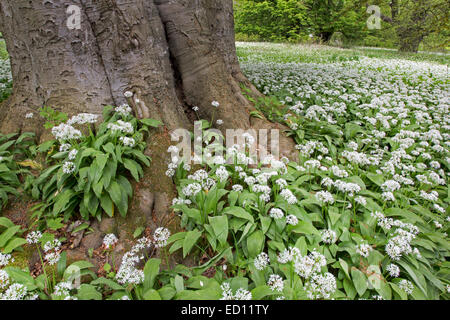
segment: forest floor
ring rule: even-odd
[[[449,57],[425,53],[409,54],[367,48],[345,49],[323,46],[258,43],[236,43],[243,73],[266,96],[254,102],[257,110],[270,120],[286,124],[300,154],[298,162],[271,161],[271,172],[263,166],[206,165],[195,173],[188,168],[177,168],[175,179],[179,193],[173,209],[181,215],[184,231],[167,238],[170,252],[181,251],[207,257],[199,268],[188,268],[178,265],[173,271],[159,271],[159,261],[149,259],[144,270],[134,265],[128,270],[118,270],[109,264],[89,275],[96,279],[79,290],[67,290],[62,286],[52,294],[42,288],[44,282],[37,257],[33,276],[41,274],[35,281],[13,268],[9,276],[18,283],[27,283],[29,292],[38,293],[39,298],[76,298],[143,299],[249,298],[261,299],[449,299],[450,290],[450,244],[447,232],[450,226],[450,188],[448,184],[450,161],[450,100]],[[26,212],[32,202],[21,203],[19,198],[12,199],[2,213],[24,229],[23,237],[29,233]],[[9,95],[11,84],[7,61],[0,64],[0,97]],[[58,221],[53,221],[53,235],[73,242],[66,224],[58,234]],[[144,283],[130,284],[128,271],[138,273]],[[15,267],[25,268],[27,264],[20,260],[22,252],[14,251]],[[57,268],[65,279],[64,267],[59,262]],[[32,250],[30,245],[24,244],[25,251]],[[101,251],[107,257],[110,252],[92,248]],[[0,277],[0,298],[3,289]],[[90,265],[81,264],[83,271]]]

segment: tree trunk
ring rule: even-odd
[[[423,37],[419,35],[417,36],[413,36],[409,35],[409,37],[400,38],[400,44],[399,51],[402,52],[417,53],[419,49],[420,43],[422,42],[423,38]]]
[[[168,130],[179,128],[192,128],[192,106],[198,106],[202,117],[209,120],[215,111],[215,119],[223,119],[223,124],[219,129],[285,129],[266,120],[249,117],[253,107],[241,93],[241,83],[250,88],[255,97],[261,96],[241,72],[236,54],[234,33],[233,0],[48,0],[42,1],[16,0],[0,0],[0,30],[4,35],[11,61],[13,80],[13,94],[0,108],[0,128],[2,132],[33,131],[40,135],[42,126],[37,114],[39,107],[48,106],[72,115],[82,112],[87,112],[101,115],[104,106],[127,103],[132,106],[136,115],[141,118],[155,118],[161,120]],[[175,194],[171,179],[164,176],[168,158],[166,151],[171,142],[166,131],[152,135],[147,152],[153,160],[141,184],[137,186],[135,198],[131,206],[132,210],[144,211],[159,220],[168,215],[170,203]],[[280,148],[282,155],[291,156],[295,150],[293,140],[281,135]],[[68,28],[68,22],[76,22],[68,8],[73,5],[80,9],[81,16],[80,29]],[[128,99],[123,96],[126,91],[133,91],[133,97]],[[216,111],[210,104],[214,101],[220,102],[220,106]],[[25,115],[30,112],[36,113],[32,119],[25,119]],[[138,213],[137,224],[142,224]]]

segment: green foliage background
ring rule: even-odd
[[[304,43],[313,42],[337,44],[344,47],[354,45],[394,48],[401,47],[402,42],[409,41],[411,37],[422,36],[420,50],[437,50],[448,49],[450,36],[448,21],[448,0],[428,0],[423,5],[421,1],[401,0],[377,0],[373,1],[359,0],[235,0],[235,14],[236,36],[238,41],[300,42]],[[381,30],[368,30],[367,21],[372,14],[366,11],[369,5],[378,5],[381,10]],[[419,21],[417,17],[422,11],[431,12],[427,18]],[[391,12],[397,8],[399,13]]]

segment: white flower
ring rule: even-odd
[[[75,160],[76,157],[78,153],[78,150],[74,149],[70,151],[68,155],[68,160]]]
[[[414,286],[410,281],[403,279],[398,284],[399,288],[401,289],[409,295],[412,294],[413,290],[414,290]]]
[[[98,118],[98,115],[86,113],[82,113],[75,116],[74,116],[70,119],[67,122],[68,125],[72,125],[79,124],[77,125],[91,124],[96,123]]]
[[[80,139],[82,136],[81,131],[76,129],[70,125],[68,124],[63,123],[59,125],[52,128],[52,133],[58,141],[73,140]]]
[[[0,291],[4,289],[8,286],[10,282],[9,280],[9,276],[7,272],[1,269],[0,270]]]
[[[262,252],[256,257],[254,261],[254,265],[257,270],[263,270],[269,265],[270,261],[269,257],[266,253]]]
[[[393,180],[388,180],[381,185],[381,189],[386,192],[393,192],[400,189],[401,187],[400,185],[397,181]]]
[[[44,252],[48,252],[52,250],[58,251],[60,249],[61,243],[58,239],[54,239],[50,241],[47,241],[44,245]]]
[[[236,192],[240,192],[243,191],[243,186],[238,184],[232,186],[232,190]]]
[[[272,208],[270,211],[269,216],[274,219],[282,219],[280,218],[284,217],[284,213],[281,209],[277,208]]]
[[[26,298],[28,291],[27,293],[27,288],[25,285],[17,283],[13,283],[15,284],[10,285],[8,289],[2,294],[0,296],[0,300],[23,300]]]
[[[280,196],[284,198],[288,203],[292,205],[297,203],[298,201],[297,199],[292,192],[288,189],[284,189],[280,192]]]
[[[10,263],[14,262],[14,258],[10,255],[12,254],[4,254],[0,252],[0,267],[2,267],[8,265]]]
[[[197,195],[202,189],[201,185],[197,183],[191,183],[182,189],[182,193],[187,197],[193,197]]]
[[[332,194],[330,192],[326,191],[319,191],[321,192],[317,192],[315,196],[318,201],[324,204],[333,204],[334,202],[334,198]]]
[[[42,236],[42,233],[39,231],[33,231],[29,233],[26,238],[28,244],[35,244],[39,243],[40,240]]]
[[[124,97],[129,98],[131,98],[133,96],[133,92],[129,91],[125,91],[127,92],[124,92]]]
[[[68,151],[71,147],[71,145],[66,143],[67,144],[62,144],[59,149],[60,152],[64,152]]]
[[[117,244],[118,240],[118,239],[113,233],[105,235],[105,236],[103,240],[103,244],[106,249],[110,249]]]
[[[229,172],[227,171],[226,167],[222,166],[220,166],[216,171],[215,173],[217,177],[218,177],[221,182],[223,182],[227,180],[229,176]]]
[[[119,140],[124,144],[122,145],[127,146],[131,148],[135,146],[135,140],[133,138],[127,137],[120,137],[120,139]]]
[[[220,105],[220,103],[216,101],[213,101],[212,104],[213,107],[218,108]]]
[[[322,267],[326,266],[326,260],[325,256],[316,251],[312,251],[308,256],[295,255],[293,259],[294,263],[295,272],[302,277],[306,279],[312,275],[320,272]]]
[[[70,296],[70,291],[73,289],[72,284],[72,283],[68,281],[66,282],[61,282],[56,285],[54,289],[53,295],[58,296]]]
[[[76,168],[75,163],[74,163],[70,161],[65,161],[63,165],[63,173],[67,174],[71,174],[75,172],[76,170]]]
[[[252,295],[249,291],[242,288],[238,289],[235,294],[233,294],[229,283],[224,283],[221,285],[222,293],[222,298],[219,300],[252,300]]]
[[[33,118],[34,114],[32,113],[27,113],[25,116],[26,119],[30,119]]]
[[[50,265],[54,265],[58,263],[60,259],[60,254],[57,252],[49,252],[51,253],[47,253],[44,258]]]
[[[330,273],[326,273],[323,275],[319,274],[315,274],[311,276],[310,280],[305,284],[305,288],[307,295],[309,299],[330,299],[331,295],[336,291],[337,287],[336,280],[334,276]]]
[[[366,244],[362,243],[358,245],[356,249],[356,252],[363,257],[367,258],[372,250],[373,250],[371,246],[368,244]]]
[[[389,274],[391,277],[395,278],[399,277],[400,273],[400,269],[397,265],[393,264],[389,264],[386,268],[386,270]]]
[[[273,291],[282,292],[284,288],[284,283],[282,277],[278,275],[274,274],[270,275],[268,282],[267,283],[267,284],[270,288]]]
[[[154,240],[155,247],[160,248],[165,247],[167,244],[167,242],[171,234],[169,230],[166,228],[160,227],[156,229],[153,236]]]
[[[132,108],[127,104],[123,104],[118,107],[115,108],[115,112],[124,117],[130,115],[132,111]]]
[[[298,223],[299,222],[297,217],[293,215],[288,215],[286,218],[286,223],[290,225],[296,226]]]
[[[117,123],[109,123],[107,126],[108,129],[115,133],[116,132],[132,134],[134,131],[134,129],[131,123],[122,121],[123,120],[118,120]]]
[[[327,244],[331,244],[337,241],[337,235],[335,231],[329,229],[327,230],[322,230],[321,233],[321,238],[323,242]]]
[[[430,193],[428,193],[422,190],[420,192],[420,196],[426,200],[433,202],[437,201],[438,199],[439,194],[435,191],[431,191]]]

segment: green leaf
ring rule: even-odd
[[[295,226],[288,226],[288,230],[295,233],[310,235],[320,235],[320,233],[312,224],[312,223],[304,221],[298,221],[298,224]]]
[[[218,216],[216,217],[209,217],[209,220],[210,224],[214,231],[214,233],[218,240],[221,245],[225,245],[227,243],[228,233],[228,218],[225,216]]]
[[[262,231],[258,230],[254,232],[247,238],[247,246],[250,259],[251,258],[253,258],[260,254],[263,250],[264,249],[265,237]]]
[[[102,277],[95,280],[90,283],[92,285],[105,285],[116,291],[124,290],[125,288],[120,285],[112,280]]]
[[[109,217],[113,217],[114,213],[114,205],[109,195],[105,193],[103,193],[100,198],[100,204],[103,209],[108,215]]]
[[[183,258],[185,258],[190,252],[199,239],[202,235],[202,232],[201,232],[197,230],[193,230],[195,231],[191,231],[187,232],[183,242]]]
[[[126,210],[125,212],[123,212],[124,208],[124,204],[122,202],[122,194],[120,186],[116,181],[112,181],[110,185],[107,189],[108,192],[112,200],[122,214],[126,214]]]
[[[366,292],[366,291],[368,287],[367,278],[364,273],[363,274],[360,270],[353,268],[352,267],[351,273],[353,281],[353,283],[360,297],[361,296]]]
[[[78,294],[76,296],[81,300],[102,300],[102,294],[96,290],[96,288],[92,285],[86,284],[82,284],[78,290]]]
[[[15,238],[10,241],[9,241],[3,250],[3,253],[8,254],[12,252],[15,249],[27,243],[27,242],[25,239],[21,238]]]
[[[139,182],[140,176],[139,172],[141,167],[136,161],[129,159],[124,159],[124,164],[125,168],[129,170],[133,177],[137,182]]]
[[[47,227],[53,230],[57,230],[65,226],[64,225],[61,221],[62,221],[62,218],[56,218],[54,219],[47,219]]]
[[[153,289],[149,289],[144,293],[143,298],[145,300],[153,300],[151,301],[158,300],[162,300],[161,296],[160,295],[157,291]]]
[[[6,231],[1,234],[0,239],[0,248],[3,248],[10,239],[12,239],[15,234],[19,231],[21,227],[19,226],[15,226],[8,228]]]
[[[150,259],[146,264],[144,268],[144,281],[143,285],[144,287],[144,291],[146,291],[153,288],[154,284],[155,284],[155,280],[158,274],[159,274],[161,261],[160,259]]]
[[[254,223],[254,219],[252,215],[241,207],[228,207],[223,210],[223,214],[227,214],[232,215],[238,218],[249,220],[250,222]]]
[[[174,281],[175,288],[178,294],[184,290],[184,279],[180,275],[176,275]]]
[[[141,226],[141,227],[136,228],[136,229],[133,234],[133,236],[135,239],[139,237],[143,232],[145,229],[145,228]]]
[[[266,297],[268,296],[280,294],[275,291],[273,291],[266,285],[262,285],[255,288],[251,291],[253,300],[261,300]]]

